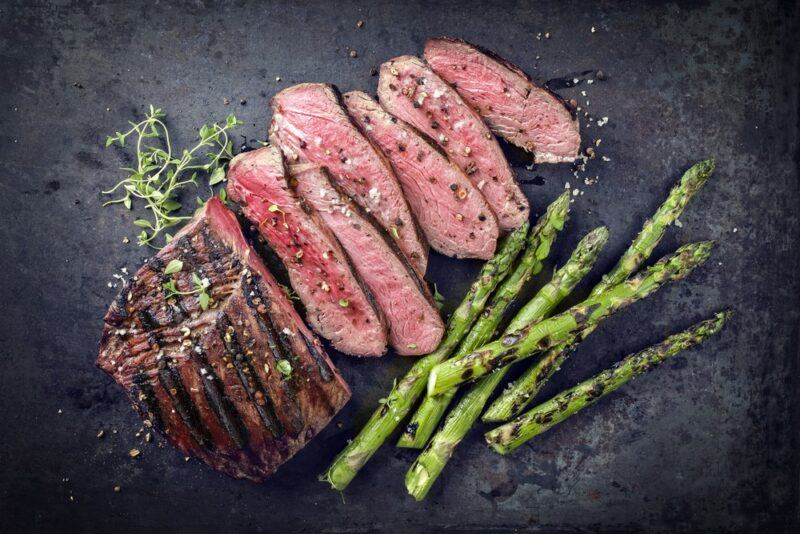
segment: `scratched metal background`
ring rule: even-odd
[[[798,516],[798,174],[798,7],[789,2],[426,2],[407,0],[398,3],[210,2],[0,2],[0,310],[0,530],[5,532],[262,531],[356,532],[487,531],[792,531]],[[518,154],[510,153],[522,179],[541,178],[524,186],[537,213],[570,182],[586,192],[574,202],[572,220],[558,243],[550,265],[560,262],[583,233],[602,222],[613,234],[590,284],[612,263],[684,168],[702,156],[719,160],[718,173],[659,248],[660,255],[685,242],[710,238],[720,242],[712,261],[697,273],[607,322],[559,372],[548,393],[586,377],[626,354],[729,305],[737,310],[736,320],[719,338],[687,353],[505,458],[488,452],[476,431],[464,443],[425,503],[417,504],[404,493],[403,475],[414,455],[385,445],[342,497],[315,479],[411,361],[393,357],[364,361],[336,357],[355,394],[350,404],[311,445],[262,486],[226,478],[164,446],[146,445],[134,435],[141,424],[114,383],[93,366],[102,317],[116,290],[106,285],[123,265],[134,270],[149,253],[122,240],[133,235],[132,214],[116,207],[103,209],[98,192],[118,180],[122,153],[101,147],[105,137],[153,103],[166,109],[179,145],[190,142],[193,127],[233,111],[247,123],[240,131],[250,139],[264,139],[271,93],[300,81],[332,81],[344,90],[376,87],[370,68],[395,55],[420,52],[425,38],[440,34],[462,36],[507,56],[541,81],[599,67],[608,80],[561,91],[588,104],[593,117],[609,117],[607,126],[583,128],[585,140],[603,139],[597,151],[611,161],[592,160],[587,175],[600,177],[592,187],[574,179],[568,166],[547,166],[528,172]],[[430,273],[453,308],[475,271],[476,264],[433,256]],[[143,455],[133,461],[126,452],[141,446]]]

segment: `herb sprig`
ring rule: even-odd
[[[167,298],[178,296],[198,295],[198,302],[203,310],[207,310],[210,304],[211,298],[207,291],[210,286],[210,281],[206,278],[201,279],[198,274],[193,272],[191,276],[194,285],[194,289],[190,291],[181,291],[176,287],[176,282],[173,278],[162,284],[164,290]],[[173,259],[167,265],[164,272],[167,275],[173,274],[179,272],[183,269],[183,263],[181,260]]]
[[[207,174],[209,188],[225,181],[225,165],[232,157],[233,144],[229,137],[229,132],[243,123],[232,114],[227,117],[224,124],[201,125],[197,142],[193,147],[179,151],[173,148],[168,129],[164,121],[165,114],[162,110],[151,105],[145,119],[137,123],[129,122],[131,128],[125,132],[116,132],[105,141],[106,148],[116,143],[123,148],[130,137],[136,149],[136,166],[122,168],[128,175],[109,190],[102,192],[108,195],[124,193],[103,205],[120,204],[131,210],[134,198],[142,199],[152,214],[152,219],[137,218],[133,223],[142,230],[138,237],[138,243],[156,248],[155,239],[163,232],[168,243],[171,237],[165,230],[191,218],[177,213],[182,206],[178,199],[178,194],[182,188],[190,184],[198,186],[198,173]]]

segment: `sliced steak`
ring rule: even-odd
[[[577,158],[580,147],[579,124],[574,114],[559,96],[533,83],[528,75],[511,63],[491,52],[461,40],[442,37],[428,40],[425,46],[424,57],[432,69],[449,84],[481,115],[493,132],[503,137],[513,144],[533,153],[537,163],[571,162]]]
[[[375,100],[365,93],[358,91],[345,93],[343,99],[348,112],[368,138],[380,149],[390,162],[414,214],[428,241],[434,249],[443,254],[459,258],[490,259],[494,253],[499,230],[496,218],[483,196],[460,169],[449,161],[446,155],[439,151],[432,141],[409,125],[386,112]]]
[[[334,347],[344,353],[363,356],[376,356],[384,353],[388,342],[385,322],[368,288],[362,283],[337,239],[317,213],[301,202],[289,186],[285,166],[279,149],[275,145],[243,153],[234,158],[230,166],[228,191],[231,198],[241,205],[246,217],[258,227],[260,233],[286,266],[292,285],[304,306],[309,324],[322,336],[331,341]]]
[[[431,137],[442,147],[453,161],[467,174],[474,185],[481,191],[497,217],[501,229],[507,231],[515,228],[527,221],[529,213],[528,202],[518,185],[497,141],[477,114],[449,85],[436,75],[424,61],[412,56],[400,56],[381,65],[378,92],[380,103],[387,111]]]
[[[373,217],[349,198],[330,180],[325,170],[313,164],[301,164],[290,168],[294,186],[298,194],[306,203],[314,208],[336,236],[349,256],[356,270],[372,292],[389,325],[389,343],[399,355],[421,355],[435,350],[441,340],[444,330],[444,325],[427,287],[421,280],[391,238],[375,222]]]
[[[428,248],[417,226],[390,165],[349,118],[341,104],[338,91],[331,85],[306,83],[287,88],[272,97],[273,118],[270,129],[270,138],[281,146],[290,164],[310,162],[328,168],[334,179],[347,193],[366,209],[370,211],[393,238],[420,276],[424,276],[427,264]]]
[[[121,292],[106,314],[97,365],[112,376],[126,391],[148,427],[156,429],[185,454],[197,456],[213,468],[237,478],[262,481],[299,450],[330,421],[349,399],[351,393],[318,340],[305,326],[288,299],[254,251],[246,243],[233,214],[218,199],[212,198],[195,218],[175,236],[169,244],[141,268]],[[197,294],[171,295],[164,287],[170,281],[184,294],[194,290],[193,276],[209,282],[210,307],[203,311]],[[181,270],[167,275],[165,270],[172,260],[182,261]]]

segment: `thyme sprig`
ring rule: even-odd
[[[211,300],[210,296],[207,290],[210,286],[210,281],[206,278],[200,278],[194,271],[191,276],[194,287],[192,291],[180,291],[176,285],[176,281],[172,279],[162,284],[164,290],[168,299],[177,296],[197,295],[199,304],[203,310],[207,310],[210,304]],[[178,260],[174,260],[181,264],[182,269],[182,263]]]
[[[103,205],[120,204],[131,210],[134,198],[142,199],[152,214],[152,219],[137,218],[133,223],[142,230],[138,237],[138,243],[156,248],[154,240],[164,231],[167,243],[171,237],[165,230],[191,218],[191,216],[178,214],[182,206],[178,199],[178,194],[182,188],[190,184],[198,187],[198,172],[207,175],[209,188],[225,181],[225,166],[232,157],[233,144],[228,133],[242,123],[232,114],[227,117],[224,124],[215,123],[201,126],[198,131],[198,140],[192,148],[179,151],[173,147],[168,129],[164,121],[166,115],[162,110],[151,105],[144,119],[137,123],[129,122],[131,128],[125,132],[117,132],[106,139],[106,148],[116,143],[125,148],[128,138],[132,138],[136,151],[136,166],[121,168],[129,175],[103,194],[112,195],[122,190],[122,195]]]

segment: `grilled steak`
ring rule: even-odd
[[[434,249],[447,256],[489,259],[493,256],[499,231],[496,218],[482,194],[472,184],[467,176],[456,166],[427,138],[409,125],[390,115],[375,100],[365,93],[354,91],[345,94],[343,98],[347,111],[365,134],[385,155],[393,167],[408,202],[428,241]]]
[[[426,270],[428,249],[419,231],[396,179],[388,162],[362,134],[348,116],[341,105],[338,91],[331,85],[306,83],[287,88],[272,98],[273,117],[270,129],[270,138],[281,146],[290,164],[310,162],[328,168],[334,179],[346,193],[371,212],[397,243],[422,278]]]
[[[498,143],[476,112],[466,104],[456,92],[432,71],[424,61],[412,56],[400,56],[381,65],[378,92],[380,103],[387,111],[436,140],[454,162],[467,174],[474,185],[481,191],[497,217],[501,230],[507,231],[519,226],[528,219],[529,209],[527,200],[519,187]]]
[[[112,376],[126,391],[148,427],[156,428],[184,453],[197,456],[213,468],[235,477],[260,481],[271,474],[323,428],[350,398],[350,392],[318,340],[305,326],[287,298],[253,250],[246,243],[234,216],[218,199],[212,198],[196,218],[180,231],[168,245],[142,267],[120,293],[106,315],[97,365]],[[202,310],[197,293],[171,296],[163,286],[172,280],[179,291],[193,292],[193,275],[210,282],[206,290],[212,299],[210,308]],[[165,268],[173,259],[183,262],[180,271],[166,275]]]
[[[387,342],[386,326],[368,288],[362,284],[335,236],[316,212],[301,202],[289,186],[285,166],[279,149],[275,145],[237,155],[230,164],[228,192],[231,198],[241,205],[247,218],[257,226],[261,234],[286,266],[292,285],[305,307],[307,319],[314,330],[331,341],[335,348],[348,354],[367,356],[376,356],[385,353]]]
[[[423,55],[432,69],[458,92],[483,118],[492,131],[518,146],[533,153],[537,163],[571,162],[578,156],[580,145],[579,125],[577,119],[561,98],[548,90],[533,84],[529,76],[516,66],[491,52],[458,39],[436,38],[427,41]]]
[[[393,241],[379,226],[375,226],[373,217],[354,202],[330,181],[326,170],[312,164],[301,164],[290,168],[293,183],[299,196],[309,205],[313,207],[336,236],[351,259],[356,270],[372,292],[388,323],[390,344],[400,355],[421,355],[435,350],[443,335],[444,325],[426,285],[417,277],[416,273]]]

